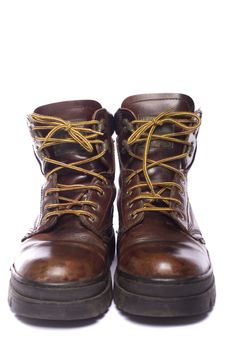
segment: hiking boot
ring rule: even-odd
[[[115,276],[114,296],[117,307],[128,314],[155,317],[166,317],[189,316],[204,314],[211,310],[215,301],[215,289],[213,272],[205,243],[192,211],[187,192],[187,175],[195,157],[197,136],[201,121],[201,112],[194,109],[194,102],[190,97],[180,94],[148,94],[128,97],[117,112],[115,116],[115,126],[118,137],[118,148],[120,163],[120,191],[118,200],[119,220],[118,255],[118,263]]]
[[[34,227],[23,239],[21,251],[12,267],[9,294],[9,303],[13,312],[21,316],[42,319],[69,320],[91,318],[104,313],[108,308],[112,299],[112,289],[110,273],[110,265],[114,255],[115,241],[112,225],[113,201],[115,196],[113,146],[111,136],[113,132],[113,117],[97,102],[89,100],[54,103],[37,108],[28,118],[30,131],[34,140],[34,151],[46,180],[41,193],[41,211],[35,223]]]

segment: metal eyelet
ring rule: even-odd
[[[129,185],[132,181],[132,179],[128,180],[127,179],[126,184]]]
[[[184,194],[184,188],[182,187],[183,188],[179,188],[178,190],[180,194]]]
[[[126,118],[122,119],[123,128],[123,132],[127,132],[128,131],[126,119],[124,119]]]
[[[192,157],[193,150],[194,146],[194,142],[191,142],[190,146],[190,150],[188,156],[191,157]]]
[[[185,185],[185,177],[182,176],[180,180],[181,184],[184,185]]]
[[[178,212],[177,216],[182,220],[186,219],[185,218],[184,215],[180,212]]]
[[[134,129],[132,124],[131,123],[128,119],[124,118],[122,121],[123,126],[126,127],[127,131],[133,132]]]
[[[103,149],[106,151],[109,151],[110,149],[109,145],[108,140],[105,140],[103,145]]]
[[[179,204],[178,207],[179,205],[180,210],[184,211],[184,207],[183,204]],[[183,214],[182,215],[183,217]]]
[[[129,218],[134,220],[134,218],[135,220],[138,215],[138,213],[135,214],[131,213],[129,214]]]
[[[98,131],[100,132],[104,132],[105,130],[105,120],[103,119],[101,119],[99,124],[98,127]]]
[[[91,204],[91,207],[93,211],[97,211],[97,207],[96,206],[92,206]]]
[[[97,194],[102,197],[103,195],[104,197],[104,191],[99,192],[98,190]]]
[[[89,217],[88,220],[92,222],[94,222],[96,219],[97,218]]]

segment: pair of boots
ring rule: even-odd
[[[34,141],[34,151],[46,180],[42,189],[40,214],[33,228],[23,239],[21,252],[12,267],[9,294],[9,303],[13,313],[33,318],[63,320],[93,318],[106,312],[112,300],[112,294],[118,309],[133,315],[161,317],[193,316],[209,312],[214,305],[215,297],[214,277],[205,243],[194,217],[187,194],[187,173],[193,162],[196,151],[196,140],[201,121],[201,112],[194,109],[194,102],[190,97],[180,94],[147,94],[128,97],[113,117],[97,102],[90,100],[71,101],[50,104],[37,108],[28,118],[30,130]],[[119,228],[117,248],[118,262],[116,270],[113,293],[110,271],[110,266],[115,253],[115,239],[112,223],[115,193],[114,178],[114,148],[112,138],[114,130],[117,134],[117,144],[120,166],[120,187],[118,194]]]

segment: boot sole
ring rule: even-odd
[[[94,318],[103,315],[108,309],[112,300],[112,286],[110,274],[104,278],[94,283],[83,283],[77,282],[49,284],[27,281],[23,280],[20,276],[16,275],[16,273],[12,273],[9,289],[8,302],[12,312],[19,316],[36,319],[53,320],[77,320]]]
[[[211,311],[214,305],[216,296],[215,286],[213,273],[208,274],[208,276],[203,276],[200,278],[192,278],[180,281],[174,280],[147,280],[139,278],[133,278],[121,273],[115,272],[114,296],[114,300],[118,309],[130,315],[152,317],[189,317],[207,314],[207,313]]]

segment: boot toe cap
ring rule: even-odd
[[[94,279],[101,275],[105,271],[106,265],[102,256],[98,252],[91,249],[91,246],[84,246],[81,244],[74,244],[67,242],[41,242],[37,243],[27,244],[16,259],[14,265],[16,272],[25,279],[37,282],[52,283],[61,283],[79,281],[86,281]]]
[[[140,244],[133,246],[120,256],[121,258],[119,264],[119,270],[131,275],[148,278],[186,278],[199,276],[207,272],[209,268],[209,260],[205,252],[201,249],[194,249],[187,244],[155,244],[148,243],[146,244]]]

